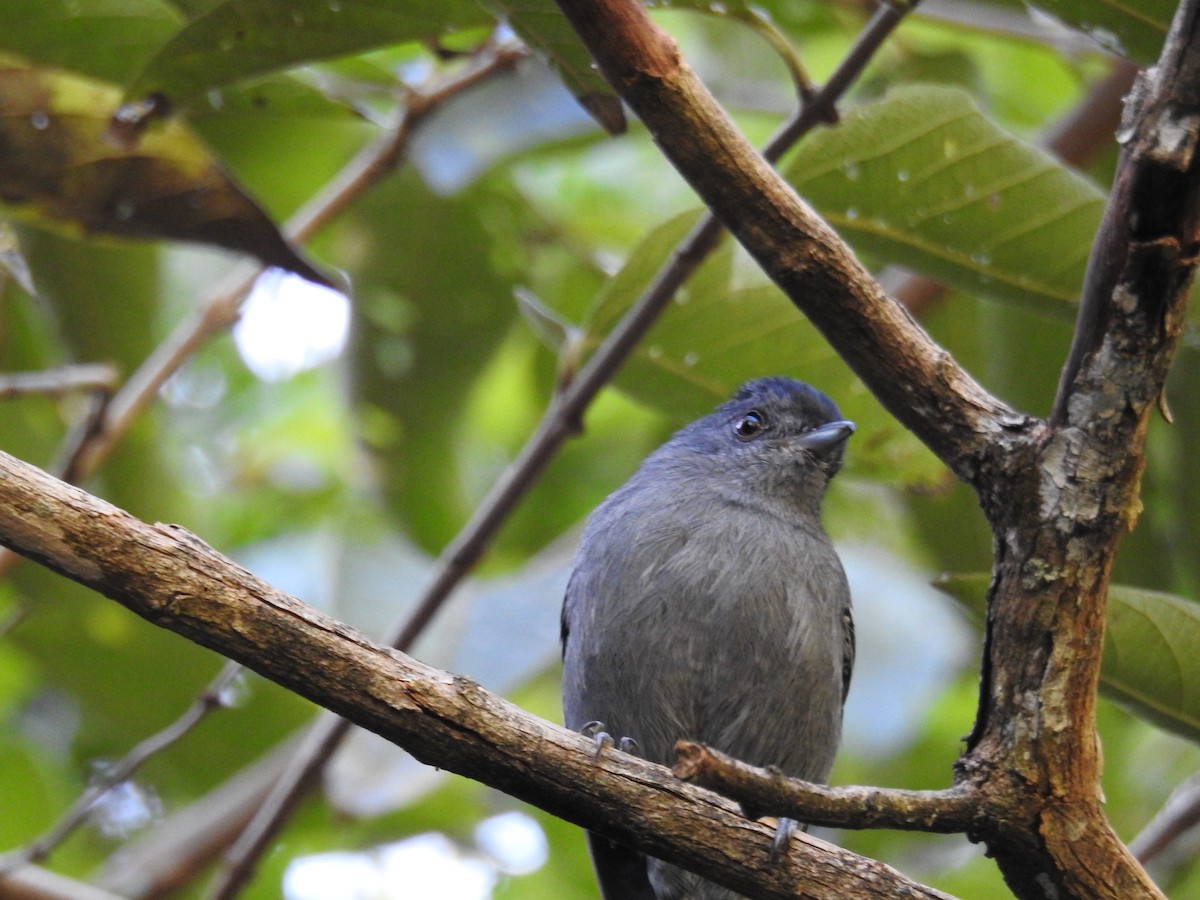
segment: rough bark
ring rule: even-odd
[[[667,769],[615,750],[594,755],[592,741],[530,714],[463,677],[440,671],[378,644],[263,582],[178,525],[148,525],[127,513],[6,454],[0,453],[0,543],[113,599],[145,618],[214,650],[405,748],[419,760],[481,781],[589,829],[678,861],[734,888],[764,898],[873,898],[881,888],[896,898],[946,898],[944,894],[908,880],[889,867],[802,835],[785,857],[770,863],[773,829],[745,818],[731,800],[674,778]]]

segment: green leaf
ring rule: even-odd
[[[1101,673],[1101,690],[1112,699],[1122,703],[1147,720],[1194,741],[1200,741],[1200,605],[1179,596],[1115,584],[1109,589],[1108,618]],[[990,577],[984,574],[943,575],[934,584],[982,618],[984,613]]]
[[[110,125],[121,98],[118,87],[58,70],[30,66],[0,54],[0,198],[9,213],[43,227],[59,230],[74,236],[98,234],[204,242],[255,255],[266,264],[284,267],[321,284],[329,282],[289,245],[263,210],[223,172],[204,146],[182,122],[174,119],[152,128],[132,142],[115,139]]]
[[[311,197],[315,185],[327,183],[363,145],[379,134],[377,128],[346,105],[333,101],[319,91],[288,75],[266,77],[251,84],[221,89],[216,105],[205,104],[189,112],[188,122],[241,184],[254,185],[254,197],[277,219],[291,213]],[[288,147],[287,166],[279,165],[279,147]]]
[[[1195,740],[1200,739],[1200,637],[1200,606],[1179,596],[1125,586],[1112,586],[1109,598],[1109,637],[1105,645],[1102,679],[1110,694],[1132,706],[1148,720]]]
[[[65,68],[100,79],[122,83],[140,69],[158,46],[180,27],[181,17],[170,5],[160,0],[87,0],[86,4],[73,0],[5,0],[0,5],[0,49],[49,67]]]
[[[595,68],[590,54],[553,0],[485,0],[485,4],[505,19],[514,32],[558,72],[564,83],[580,103],[609,134],[619,134],[625,131],[626,123],[621,100]]]
[[[435,4],[418,0],[223,0],[193,19],[160,47],[128,90],[131,98],[161,92],[175,102],[184,102],[208,90],[297,65],[409,41],[436,39],[449,32],[490,23],[490,18],[473,0],[440,0]]]
[[[968,94],[955,89],[929,86],[898,89],[880,101],[850,110],[837,127],[812,134],[786,164],[784,175],[840,234],[861,250],[932,276],[967,293],[987,295],[1071,316],[1106,199],[1099,189],[1046,154],[1003,131],[980,112]]]
[[[1142,63],[1153,63],[1160,53],[1164,39],[1177,5],[1177,0],[1036,0],[1026,4],[1032,9],[1047,13],[1083,31],[1107,48]]]
[[[510,234],[489,231],[490,221],[519,222],[509,200],[478,185],[453,199],[434,195],[409,166],[367,195],[338,227],[340,245],[356,247],[360,260],[356,276],[352,360],[356,375],[353,395],[360,433],[372,456],[389,509],[425,550],[436,550],[452,537],[466,514],[459,467],[463,453],[458,428],[474,385],[516,317],[511,269],[505,264]],[[467,260],[463,247],[473,248]]]
[[[618,372],[614,384],[626,394],[680,422],[710,412],[746,380],[763,375],[789,374],[811,383],[835,398],[843,414],[858,424],[861,437],[856,442],[851,465],[858,474],[872,473],[891,481],[930,482],[945,471],[928,450],[891,418],[803,315],[745,259],[736,284],[733,273],[740,268],[730,244],[711,255],[679,293]],[[584,347],[594,348],[633,304],[700,216],[695,211],[672,218],[653,231],[634,249],[625,265],[599,293],[585,322]]]

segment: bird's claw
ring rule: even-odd
[[[779,818],[777,824],[769,855],[769,862],[773,864],[786,855],[793,835],[799,826],[796,820],[788,818]]]
[[[637,754],[638,748],[637,742],[633,737],[624,736],[616,741],[605,729],[604,723],[597,720],[594,720],[584,724],[580,730],[581,734],[594,740],[593,758],[598,759],[604,749],[614,747],[625,753]]]
[[[610,734],[605,729],[604,723],[594,720],[585,724],[579,731],[582,735],[593,739],[594,745],[592,753],[593,759],[598,759],[605,748],[613,746],[614,742]]]

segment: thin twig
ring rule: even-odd
[[[537,479],[567,437],[578,432],[583,415],[592,400],[607,383],[686,280],[714,248],[724,229],[710,212],[694,227],[629,311],[575,377],[551,403],[539,425],[509,468],[477,508],[475,514],[438,558],[432,580],[409,617],[390,638],[391,647],[407,651],[442,606],[458,583],[482,556],[496,532]],[[230,852],[210,896],[217,900],[231,897],[251,877],[255,864],[350,728],[349,723],[332,714],[322,713],[279,783]],[[773,164],[808,131],[833,116],[836,103],[868,63],[875,51],[918,1],[906,4],[882,3],[828,83],[779,129],[761,152]]]
[[[778,771],[750,765],[700,743],[681,741],[676,744],[676,761],[672,770],[679,778],[716,791],[740,804],[749,818],[782,817],[828,827],[883,828],[931,833],[969,833],[982,803],[978,790],[972,785],[962,784],[941,790],[908,790],[855,786],[832,787],[788,777]]]
[[[211,862],[236,839],[278,778],[287,762],[294,754],[301,734],[279,743],[270,751],[223,780],[216,788],[168,815],[152,829],[137,836],[117,849],[94,875],[93,884],[124,897],[163,897],[181,891],[208,869]]]
[[[84,364],[44,372],[22,373],[15,375],[17,387],[43,387],[43,393],[56,394],[68,390],[83,390],[87,392],[82,407],[62,442],[58,456],[50,470],[66,480],[73,480],[77,474],[74,467],[80,449],[98,433],[109,408],[118,376],[115,367],[107,364]],[[4,548],[0,548],[0,579],[5,578],[22,557]]]
[[[125,900],[120,896],[102,889],[34,865],[26,865],[5,875],[0,886],[0,894],[7,900]]]
[[[0,400],[30,394],[57,396],[78,391],[113,391],[116,387],[118,376],[117,370],[112,365],[101,363],[90,363],[64,366],[46,370],[0,374]]]
[[[228,661],[218,674],[184,714],[164,729],[140,742],[119,761],[103,769],[60,819],[41,836],[20,849],[10,852],[0,859],[0,882],[8,874],[28,864],[43,860],[86,820],[105,795],[114,787],[128,781],[145,762],[181,739],[212,711],[226,705],[225,695],[242,669],[242,665]]]
[[[1160,810],[1129,845],[1130,850],[1143,865],[1158,857],[1173,843],[1200,823],[1200,773],[1192,776],[1177,787]]]

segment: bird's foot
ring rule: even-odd
[[[580,729],[580,733],[593,739],[595,743],[593,751],[593,757],[598,758],[604,749],[614,746],[622,752],[637,755],[639,748],[636,740],[632,737],[624,736],[615,741],[611,735],[606,731],[604,723],[596,720],[587,723]]]
[[[779,818],[776,823],[776,828],[769,855],[769,863],[774,863],[786,855],[792,838],[799,826],[796,820],[788,818]]]

